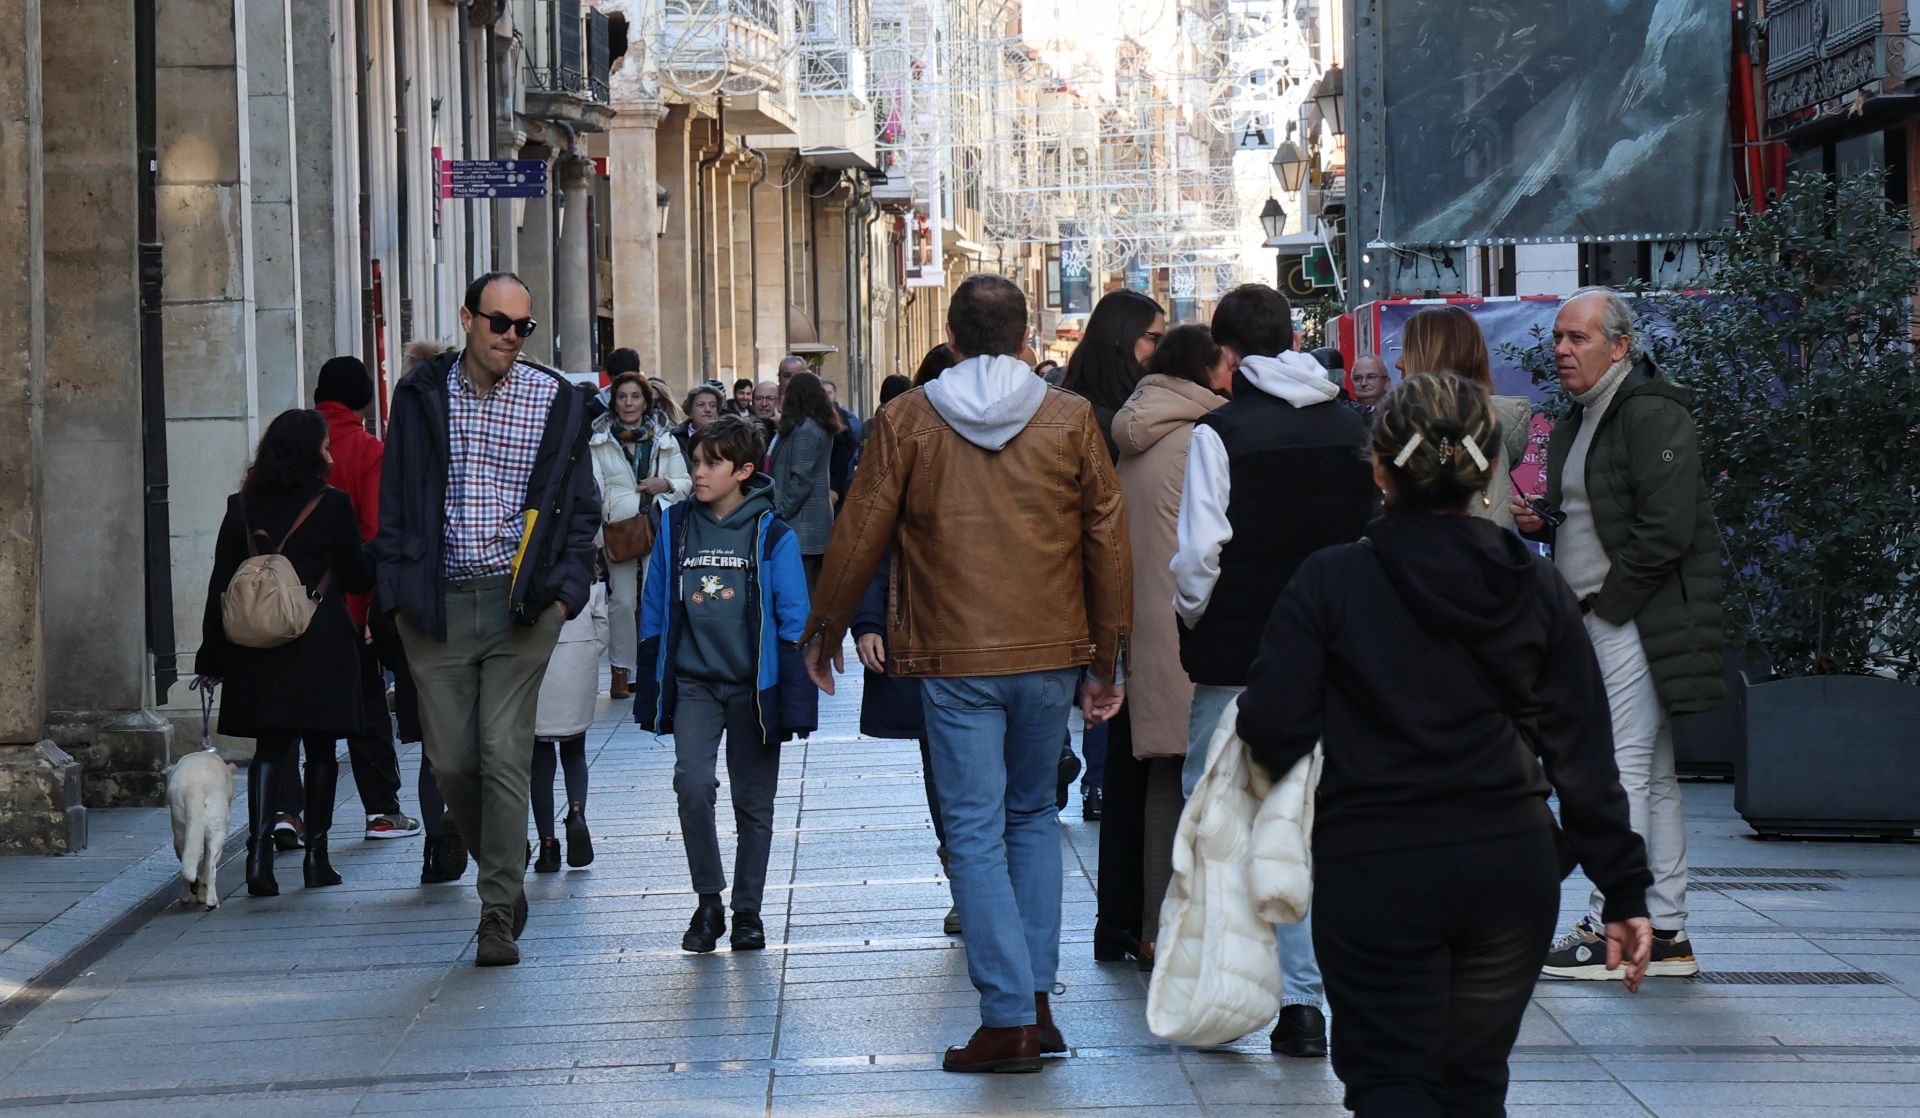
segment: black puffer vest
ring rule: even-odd
[[[1227,513],[1233,536],[1220,555],[1221,572],[1204,615],[1193,629],[1181,624],[1181,663],[1195,684],[1244,687],[1265,624],[1285,586],[1305,558],[1323,547],[1356,541],[1376,509],[1376,493],[1364,451],[1367,423],[1351,409],[1332,403],[1300,408],[1263,392],[1236,373],[1234,399],[1198,422],[1216,431],[1227,451],[1231,487]]]

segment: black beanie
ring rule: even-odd
[[[314,394],[315,403],[331,401],[338,403],[354,411],[359,411],[372,402],[374,385],[361,359],[351,356],[337,356],[326,361],[320,371]]]

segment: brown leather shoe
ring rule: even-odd
[[[616,667],[612,669],[611,678],[610,697],[617,700],[631,697],[631,690],[629,684],[629,673],[628,669]]]
[[[1051,1011],[1049,993],[1035,993],[1037,1019],[1036,1030],[1040,1054],[1064,1054],[1067,1050],[1067,1046],[1061,1033],[1055,1024]]]
[[[943,1069],[952,1072],[1035,1072],[1041,1069],[1040,1044],[1035,1026],[1027,1025],[999,1028],[983,1026],[977,1029],[965,1046],[948,1048],[943,1059]]]

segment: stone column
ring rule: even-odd
[[[42,571],[41,470],[42,409],[45,363],[44,203],[41,180],[43,160],[40,0],[0,0],[0,305],[15,308],[22,318],[0,341],[0,644],[11,651],[0,659],[0,742],[34,744],[43,732],[44,653],[40,585]]]
[[[732,360],[736,368],[756,370],[753,374],[759,380],[761,366],[756,359],[757,310],[756,305],[756,263],[753,220],[753,184],[762,166],[759,158],[744,154],[736,164],[730,177],[732,188],[732,206],[730,212],[731,255],[733,266],[734,341]]]
[[[572,372],[588,372],[598,367],[592,343],[594,309],[591,302],[592,238],[589,216],[593,187],[593,164],[584,156],[569,154],[557,159],[554,171],[559,193],[554,198],[561,226],[552,270],[556,356],[559,368]]]
[[[741,367],[736,356],[735,289],[735,259],[732,211],[736,194],[735,183],[736,157],[728,156],[710,170],[710,204],[706,222],[711,273],[708,300],[710,321],[708,335],[711,348],[708,374],[729,382],[739,376],[757,377],[751,369]]]
[[[156,12],[158,231],[166,252],[162,299],[176,641],[181,651],[181,684],[174,689],[184,708],[191,700],[183,684],[192,675],[191,652],[197,649],[214,544],[228,497],[242,476],[260,429],[259,367],[253,283],[252,159],[244,7],[236,4],[161,3]],[[150,782],[152,802],[158,802],[159,774],[124,773],[128,795]],[[87,759],[90,796],[97,796],[100,780],[122,780]]]
[[[815,202],[815,251],[818,282],[815,315],[815,323],[821,343],[836,347],[834,352],[822,355],[821,374],[845,385],[852,318],[847,289],[848,242],[846,217],[847,201],[845,193],[837,191],[828,198]]]
[[[523,353],[534,360],[552,364],[555,358],[554,344],[559,325],[555,321],[556,309],[552,220],[555,214],[555,199],[551,193],[545,197],[524,200],[518,233],[515,270],[526,282],[532,294],[533,317],[544,325],[524,344]],[[542,145],[526,144],[518,158],[527,159],[551,158],[549,151]],[[498,210],[512,212],[513,203],[492,202]],[[556,183],[557,173],[550,170],[549,183]]]
[[[42,399],[47,379],[46,281],[43,254],[46,242],[42,97],[41,8],[39,0],[0,0],[0,300],[19,311],[20,321],[0,345],[0,646],[10,651],[0,662],[0,852],[67,853],[84,847],[86,834],[78,765],[49,741],[43,741],[45,688],[49,675],[41,610],[43,567]]]
[[[91,81],[59,81],[42,90],[45,137],[47,357],[41,467],[47,490],[61,495],[44,509],[43,546],[48,555],[88,557],[86,561],[49,564],[41,577],[41,600],[48,615],[62,620],[44,633],[48,735],[85,760],[96,779],[90,791],[96,804],[151,801],[158,792],[158,773],[170,760],[170,727],[150,710],[144,579],[143,439],[137,270],[138,167],[127,155],[137,144],[132,30],[121,0],[73,0],[42,27],[43,64],[51,73],[95,75]]]
[[[292,103],[291,20],[288,0],[245,0],[247,124],[251,177],[252,267],[260,415],[265,419],[290,408],[311,406],[308,385],[317,371],[307,369],[301,332],[301,256],[298,232],[297,150]]]
[[[657,192],[661,185],[658,165],[659,127],[665,111],[662,106],[656,102],[620,104],[609,133],[614,336],[616,344],[637,351],[643,371],[664,377],[678,396],[690,387],[684,365],[672,368],[662,365],[659,292],[662,278]]]
[[[339,298],[343,292],[357,292],[359,247],[357,141],[353,121],[336,121],[337,83],[350,83],[352,75],[336,69],[336,33],[352,43],[352,26],[335,27],[333,2],[290,2],[292,32],[293,106],[295,145],[295,174],[300,184],[295,204],[299,266],[302,353],[313,374],[327,358],[342,352],[362,356],[357,297]]]
[[[753,342],[754,362],[760,369],[773,369],[788,350],[787,309],[788,305],[785,196],[778,183],[782,168],[776,164],[752,191],[752,242],[754,298]]]
[[[699,356],[694,303],[697,281],[693,260],[694,218],[696,207],[694,172],[696,160],[691,134],[691,119],[686,105],[671,106],[657,131],[657,168],[659,181],[669,191],[669,205],[665,225],[658,242],[658,284],[655,297],[658,309],[660,369],[670,384],[688,384],[700,378],[696,372]]]

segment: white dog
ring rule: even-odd
[[[216,875],[227,834],[235,766],[222,761],[217,753],[203,750],[184,755],[171,766],[168,773],[168,800],[172,818],[174,848],[181,864],[182,887],[180,901],[184,906],[200,902],[210,911],[220,905]]]

